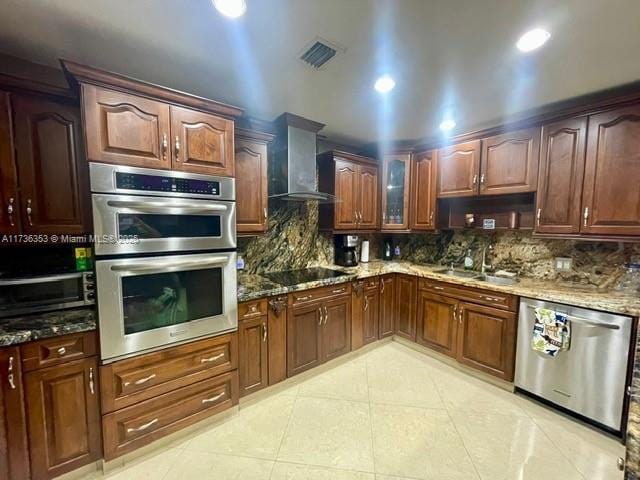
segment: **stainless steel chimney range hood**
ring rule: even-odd
[[[269,165],[269,197],[290,201],[303,201],[312,200],[324,203],[332,203],[336,200],[333,195],[317,191],[316,155],[317,151],[317,133],[326,125],[289,113],[283,113],[274,122],[277,133],[276,139],[274,143],[272,160]]]

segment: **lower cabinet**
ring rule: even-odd
[[[459,329],[457,353],[457,360],[461,363],[509,381],[513,380],[517,326],[517,314],[485,306],[462,302],[458,306]]]
[[[395,274],[390,274],[380,277],[379,324],[379,339],[393,335],[394,331],[395,301]]]
[[[313,290],[301,297],[296,294],[290,294],[287,323],[287,350],[288,354],[287,373],[289,377],[310,369],[325,362],[351,351],[351,332],[352,328],[351,319],[351,289],[349,285],[336,288],[324,288]]]
[[[416,339],[417,343],[435,350],[452,357],[456,357],[458,325],[457,315],[458,301],[452,298],[430,293],[426,291],[419,291],[417,305],[417,332]]]
[[[28,415],[29,442],[31,462],[31,478],[35,480],[48,479],[70,471],[101,458],[99,394],[97,376],[97,361],[96,356],[30,372],[25,375],[26,404]]]
[[[395,323],[395,333],[400,336],[410,340],[415,341],[416,337],[416,310],[417,288],[418,281],[417,277],[406,275],[397,275],[395,279],[395,296],[396,300]]]
[[[252,319],[239,321],[238,328],[239,352],[239,372],[240,394],[242,396],[261,389],[268,386],[268,358],[267,327],[268,317],[265,315]]]
[[[354,281],[352,285],[352,314],[351,345],[353,351],[365,345],[377,340],[378,336],[379,304],[379,296],[378,279],[375,277],[370,279]]]
[[[19,348],[15,347],[0,348],[0,479],[25,480],[29,479],[29,461],[27,432],[24,402],[24,395],[21,370],[21,358]]]

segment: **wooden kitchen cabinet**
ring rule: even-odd
[[[101,458],[101,440],[99,398],[96,357],[88,358],[30,372],[25,375],[26,405],[28,416],[28,425],[31,467],[31,479],[36,480],[49,479],[95,461]]]
[[[18,233],[20,230],[20,221],[18,201],[18,180],[14,157],[14,152],[13,135],[10,110],[9,94],[5,92],[0,92],[0,200],[1,204],[0,213],[0,234],[5,234]]]
[[[378,339],[379,295],[378,279],[374,277],[364,280],[360,280],[353,282],[352,289],[352,325],[351,342],[352,350],[355,350]]]
[[[267,183],[268,151],[268,145],[274,135],[250,130],[236,129],[235,146],[236,194],[236,221],[238,234],[258,234],[268,232],[268,187]]]
[[[481,144],[480,140],[471,141],[450,146],[443,148],[438,151],[438,190],[437,194],[438,198],[472,196],[478,194],[478,185],[480,164],[481,148]]]
[[[382,159],[382,219],[381,230],[386,231],[409,230],[409,195],[411,183],[411,153],[400,152],[402,153],[392,153],[384,155]]]
[[[172,145],[172,166],[174,170],[207,175],[228,176],[234,176],[234,121],[183,107],[171,106],[170,110]]]
[[[456,358],[458,325],[457,313],[458,307],[458,300],[448,297],[420,290],[418,293],[417,312],[417,327],[416,342],[451,357]]]
[[[535,192],[537,187],[540,144],[540,128],[529,128],[482,139],[482,148],[480,172],[479,191],[480,195],[490,195]]]
[[[437,160],[437,150],[424,151],[414,155],[412,163],[411,186],[410,223],[411,230],[435,230],[436,220]]]
[[[380,277],[379,311],[379,328],[378,337],[381,338],[387,337],[393,335],[395,328],[394,329],[395,305],[395,275],[390,274]]]
[[[542,131],[541,150],[539,166],[539,176],[537,194],[535,232],[542,233],[575,234],[580,232],[581,217],[581,204],[585,159],[585,154],[587,127],[587,119],[583,117],[565,120],[543,126]]]
[[[16,159],[20,189],[20,210],[22,231],[33,234],[81,234],[90,231],[90,200],[88,191],[88,169],[84,158],[81,137],[81,122],[79,110],[74,106],[40,98],[21,95],[12,95],[11,101],[14,117],[14,124]]]
[[[265,315],[260,315],[250,319],[239,320],[238,325],[239,357],[239,373],[240,396],[243,396],[268,386],[268,357],[267,328],[268,317]]]
[[[287,333],[287,376],[289,377],[315,367],[322,363],[320,321],[323,317],[321,311],[321,306],[317,304],[297,306],[288,308]]]
[[[171,169],[170,134],[170,109],[168,104],[146,98],[88,84],[82,85],[82,103],[88,160],[93,161],[159,169]]]
[[[640,104],[589,116],[583,196],[581,233],[601,235],[640,235],[640,190],[638,183],[640,176]]]
[[[16,347],[2,347],[0,351],[0,478],[15,480],[29,480],[29,464],[28,443],[24,402],[24,396],[21,367],[20,350]]]
[[[458,362],[498,377],[511,382],[514,374],[517,322],[517,313],[460,301],[458,307],[459,329],[458,333],[457,358]]]
[[[416,312],[417,290],[418,278],[410,275],[396,275],[395,282],[395,296],[396,300],[395,325],[395,334],[410,340],[416,341]]]
[[[379,227],[379,186],[378,167],[374,159],[340,151],[329,151],[318,156],[319,174],[319,187],[321,191],[327,192],[335,195],[336,199],[334,204],[320,204],[320,228],[327,230],[343,231],[374,230]]]
[[[275,384],[286,379],[287,373],[287,295],[270,298],[268,302],[269,307],[268,312],[268,369],[269,385]]]
[[[351,296],[341,296],[343,297],[325,302],[323,306],[324,312],[324,321],[322,327],[322,360],[325,362],[342,355],[351,351]]]

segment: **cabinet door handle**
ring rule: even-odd
[[[32,201],[29,197],[29,199],[27,199],[27,206],[26,210],[29,226],[33,226],[32,217],[32,213],[33,211],[31,205],[32,205]]]
[[[175,139],[175,160],[178,162],[180,162],[180,150],[181,148],[179,136],[176,136]]]
[[[266,223],[268,216],[268,212],[266,207],[264,207],[263,209],[264,219]]]
[[[14,390],[16,389],[15,381],[13,371],[14,357],[10,355],[9,359],[8,374],[8,382],[11,389]]]
[[[263,342],[266,342],[267,340],[267,327],[266,323],[263,322],[262,324],[263,334]]]
[[[457,319],[457,305],[458,304],[454,305],[452,311],[454,323]]]
[[[168,147],[168,138],[166,133],[163,134],[163,135],[161,147],[162,156],[166,161],[166,155]]]
[[[322,307],[318,307],[318,310],[320,317],[319,321],[318,326],[321,326],[323,323],[323,312]]]
[[[536,216],[536,222],[537,226],[540,226],[541,216],[542,210],[540,207],[537,211]]]
[[[211,403],[216,401],[224,396],[226,392],[221,392],[221,393],[212,397],[204,399],[200,402],[203,404]]]
[[[478,176],[476,173],[473,177],[472,184],[475,186],[477,184]]]
[[[434,214],[434,210],[431,210],[429,218],[429,224],[431,225],[433,224]]]
[[[158,422],[159,420],[158,418],[154,418],[154,419],[147,423],[135,428],[129,428],[127,429],[127,433],[131,433],[143,431],[149,428]]]
[[[213,362],[223,357],[224,357],[225,353],[224,352],[207,358],[202,358],[200,362],[201,364]]]
[[[15,201],[13,197],[10,197],[8,201],[7,211],[9,223],[11,227],[15,226],[13,215],[14,213],[14,201]]]
[[[460,306],[458,312],[459,324],[462,324],[463,322],[463,314],[464,310],[462,306]]]
[[[485,182],[485,174],[483,173],[480,178],[480,184],[484,186]]]
[[[323,307],[324,311],[324,325],[326,325],[328,317],[328,313],[327,308],[326,306]]]
[[[365,303],[364,307],[364,311],[367,311],[369,306],[369,301],[367,296],[365,295],[364,299]]]
[[[583,216],[584,220],[584,224],[583,222],[584,227],[586,227],[588,226],[589,212],[589,207],[585,207]]]
[[[92,395],[95,395],[94,378],[94,372],[93,368],[90,368],[89,373],[89,385],[90,391]]]
[[[133,382],[136,385],[141,385],[151,380],[156,377],[156,374],[154,373],[146,377],[144,377]],[[131,384],[131,382],[126,382],[122,385],[125,386],[127,386]]]

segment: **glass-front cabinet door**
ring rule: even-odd
[[[383,157],[382,230],[407,230],[409,227],[409,197],[410,167],[411,153],[401,153],[399,154],[388,154]]]

